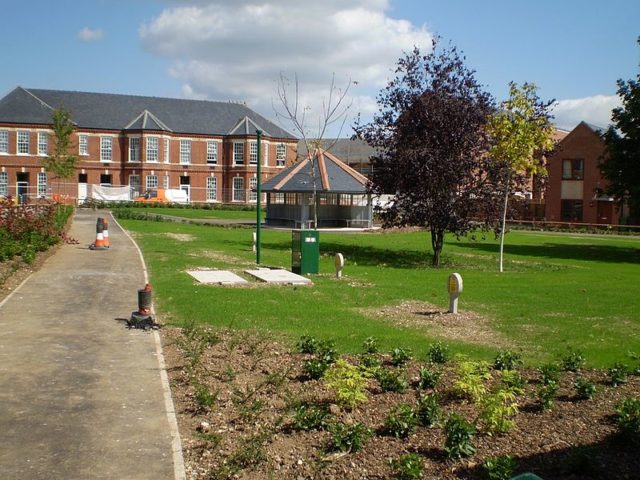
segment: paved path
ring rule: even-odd
[[[172,409],[167,385],[160,380],[166,378],[157,333],[126,329],[121,319],[126,319],[137,306],[137,290],[145,284],[144,268],[135,245],[105,212],[82,210],[76,214],[70,233],[81,245],[64,245],[34,274],[0,305],[0,479],[65,479],[161,480],[183,478],[182,460],[174,418],[166,413]],[[86,246],[95,240],[95,226],[98,215],[108,219],[111,247],[108,251],[90,251]]]

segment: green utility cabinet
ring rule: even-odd
[[[319,273],[319,232],[315,230],[308,230],[294,229],[292,232],[292,272],[298,274],[315,274]]]

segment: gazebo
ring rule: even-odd
[[[370,228],[372,224],[372,206],[371,195],[366,191],[367,178],[327,151],[320,149],[316,149],[313,156],[315,166],[312,170],[311,157],[307,156],[264,182],[261,189],[266,195],[266,224],[270,226],[280,226],[296,228],[325,228],[348,227]],[[314,225],[314,181],[316,188],[315,205],[318,225]]]

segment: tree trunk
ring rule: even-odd
[[[502,273],[503,271],[504,241],[505,232],[506,226],[506,218],[508,206],[508,202],[510,187],[510,181],[511,173],[509,170],[506,183],[504,200],[502,220],[501,229],[500,239],[499,260],[499,272]]]
[[[433,253],[432,266],[437,267],[439,266],[441,253],[443,247],[444,235],[444,230],[432,228],[431,231],[431,238]]]

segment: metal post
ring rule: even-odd
[[[257,194],[257,199],[256,206],[257,212],[256,235],[256,264],[260,266],[261,258],[260,260],[261,248],[260,249],[261,241],[261,160],[261,140],[262,130],[256,130],[257,140],[257,188],[256,186]]]

